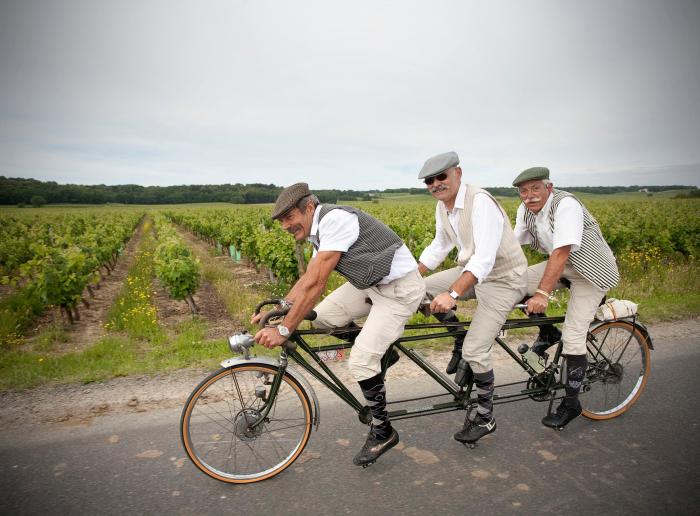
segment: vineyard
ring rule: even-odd
[[[153,371],[165,367],[186,365],[193,355],[202,358],[220,355],[220,342],[207,344],[206,327],[211,315],[197,305],[217,300],[230,325],[246,326],[250,310],[258,299],[285,291],[303,271],[312,253],[309,244],[298,244],[270,218],[271,205],[240,206],[219,204],[129,208],[125,207],[9,209],[0,210],[0,373],[33,356],[39,364],[29,361],[43,380],[62,377],[41,362],[67,360],[65,356],[52,356],[50,340],[70,340],[72,328],[81,322],[81,312],[90,314],[96,296],[109,305],[103,314],[93,317],[99,324],[96,342],[85,342],[77,353],[101,350],[127,349],[131,361],[139,362],[143,341],[162,348],[158,353],[147,357]],[[700,312],[698,258],[700,251],[700,201],[695,199],[625,198],[590,196],[584,199],[617,257],[623,280],[610,295],[637,300],[645,313],[658,319],[693,316]],[[425,198],[351,203],[388,224],[404,240],[416,258],[433,238],[435,202]],[[174,325],[167,322],[163,310],[159,296],[181,304],[190,316]],[[109,278],[119,262],[124,271],[112,296],[101,290],[104,279]],[[517,199],[504,199],[503,204],[512,221],[518,205]],[[336,288],[343,278],[334,275],[328,289]],[[525,250],[532,264],[543,257]],[[255,281],[239,280],[246,274],[255,275]],[[52,312],[51,324],[43,322]],[[184,357],[173,362],[172,354]],[[125,254],[127,244],[135,249]]]

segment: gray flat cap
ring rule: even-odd
[[[548,180],[550,172],[548,168],[544,167],[534,167],[526,169],[522,172],[515,178],[513,182],[513,186],[517,186],[522,183],[527,181],[539,179],[544,179]]]
[[[456,152],[451,151],[446,153],[440,154],[432,157],[427,160],[423,166],[419,174],[418,179],[422,179],[436,175],[451,168],[459,165],[459,158]]]
[[[295,207],[298,202],[304,197],[311,194],[307,183],[300,182],[292,185],[284,189],[279,195],[275,203],[271,217],[274,220],[280,217],[290,210]]]

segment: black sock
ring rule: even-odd
[[[495,379],[493,370],[482,373],[474,373],[474,383],[476,388],[478,405],[477,410],[477,417],[486,422],[490,421],[493,416],[493,401],[494,383]]]
[[[578,400],[578,395],[586,372],[587,364],[587,356],[585,355],[567,355],[566,359],[567,365],[567,383],[565,387],[567,404],[575,404]]]
[[[445,323],[451,323],[460,322],[454,311],[452,311],[445,313],[435,313],[433,314],[438,321]],[[466,335],[462,334],[454,337],[455,339],[453,351],[461,354],[464,339]],[[456,332],[464,327],[450,326],[446,330],[451,333]]]
[[[386,391],[384,382],[380,374],[365,380],[358,381],[363,394],[370,408],[372,416],[372,432],[380,439],[387,439],[391,434],[392,428],[386,407]]]

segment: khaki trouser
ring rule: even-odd
[[[570,295],[562,331],[563,354],[580,355],[586,355],[586,338],[589,326],[593,319],[595,312],[607,290],[598,287],[590,282],[567,263],[564,268],[562,276],[571,282]],[[528,295],[534,295],[544,273],[547,261],[528,267]]]
[[[515,305],[526,295],[526,274],[514,279],[489,281],[476,284],[473,288],[463,294],[459,299],[477,299],[478,303],[463,344],[462,357],[468,362],[475,373],[483,373],[492,370],[491,351],[494,341],[507,317]],[[447,291],[463,272],[463,267],[459,266],[454,268],[429,275],[425,280],[427,294],[434,296]]]
[[[354,378],[359,381],[373,377],[381,372],[381,358],[392,343],[402,335],[407,321],[417,309],[425,294],[425,286],[420,275],[416,270],[389,283],[361,290],[348,283],[344,284],[329,295],[315,308],[317,317],[313,324],[316,328],[329,329],[347,326],[353,320],[368,316],[353,345],[349,360],[349,368]],[[371,300],[372,304],[366,302],[367,297]]]

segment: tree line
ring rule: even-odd
[[[131,204],[173,204],[223,202],[237,204],[273,203],[283,188],[272,184],[241,184],[154,186],[144,186],[131,184],[119,185],[89,185],[59,184],[55,182],[23,178],[10,178],[0,175],[0,205],[30,205],[39,206],[45,204],[104,204],[108,203]],[[429,195],[425,188],[400,188],[394,189],[362,191],[352,190],[313,190],[321,201],[327,203],[334,203],[346,201],[369,200],[389,194]],[[649,193],[667,190],[697,190],[696,187],[675,185],[668,186],[569,187],[566,190],[590,193],[607,194],[625,192],[645,191]],[[517,193],[513,187],[494,187],[486,189],[495,196],[515,197]]]

